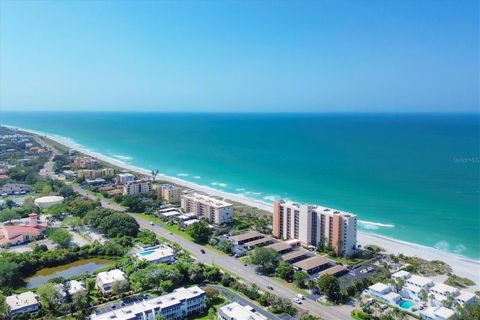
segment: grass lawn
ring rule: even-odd
[[[226,298],[224,296],[220,296],[215,300],[214,304],[209,308],[213,308],[216,310],[224,305],[228,304],[230,301]],[[208,314],[208,309],[204,312],[202,313],[197,315],[193,315],[187,318],[187,319],[192,320],[207,320],[209,319]],[[217,314],[215,311],[215,315]]]
[[[185,231],[179,230],[177,225],[170,225],[166,223],[165,223],[161,226],[165,229],[171,232],[188,240],[193,242],[193,240],[190,235],[186,232]]]
[[[341,263],[345,265],[355,265],[362,262],[366,261],[366,259],[359,258],[355,258],[337,257],[328,256],[328,254],[326,257],[336,262]]]
[[[286,280],[276,277],[271,277],[271,279],[272,279],[284,286],[289,288],[290,289],[305,296],[311,295],[310,294],[310,293],[304,289],[298,288],[293,282],[291,283],[286,281]]]

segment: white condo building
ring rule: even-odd
[[[186,319],[189,315],[201,312],[206,309],[206,295],[204,291],[197,286],[193,286],[188,288],[180,288],[176,289],[171,293],[158,297],[145,300],[121,307],[114,310],[98,314],[94,314],[90,316],[90,320],[109,320],[113,319],[118,320],[152,320],[159,316],[163,316],[165,320]]]
[[[117,177],[116,175],[115,180],[117,184],[121,184],[123,185],[129,182],[135,181],[135,177],[133,174],[127,173],[120,173],[122,174],[117,174]]]
[[[221,320],[266,320],[267,318],[256,312],[251,307],[247,306],[243,306],[235,302],[226,305],[218,309],[218,319]]]
[[[233,217],[233,204],[211,197],[195,193],[183,195],[181,201],[181,208],[186,212],[193,212],[199,217],[203,217],[207,219],[211,224],[215,224],[219,225],[231,222]]]
[[[151,181],[147,180],[137,180],[133,181],[130,181],[126,183],[123,187],[123,195],[134,195],[153,192],[152,191],[152,185]]]
[[[322,244],[331,246],[337,255],[352,255],[355,251],[357,239],[357,219],[356,215],[334,209],[313,205],[299,204],[294,202],[281,200],[274,203],[273,226],[273,235],[284,240],[297,239],[303,244],[317,246]]]

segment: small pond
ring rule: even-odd
[[[87,273],[92,273],[113,263],[113,260],[94,258],[76,261],[68,264],[50,268],[45,268],[38,271],[31,277],[30,277],[25,280],[27,288],[33,288],[38,287],[44,284],[48,280],[53,278],[60,277],[69,278]]]

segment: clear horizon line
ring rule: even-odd
[[[173,111],[151,110],[137,110],[133,111],[125,110],[50,110],[13,110],[9,109],[5,110],[0,109],[0,113],[4,112],[7,113],[120,113],[148,113],[171,114],[439,114],[437,115],[446,114],[469,114],[480,115],[480,110],[476,111],[442,111],[438,112],[434,111],[363,111]]]

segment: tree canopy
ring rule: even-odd
[[[257,265],[262,273],[269,273],[273,272],[278,264],[279,260],[279,256],[277,252],[270,248],[261,247],[253,250],[250,255],[250,263]]]
[[[200,243],[207,243],[212,233],[208,223],[203,220],[196,223],[192,224],[187,228],[187,232],[192,238],[195,242]]]

